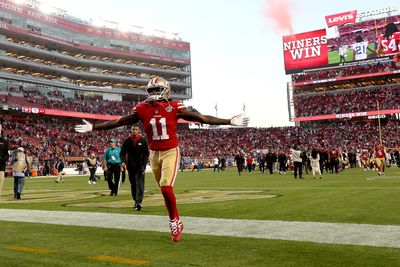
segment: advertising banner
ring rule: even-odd
[[[353,23],[353,25],[356,21],[357,14],[357,10],[352,10],[354,11],[350,11],[336,14],[332,15],[325,16],[326,21],[328,28],[335,26],[339,26],[344,25],[349,23]]]
[[[388,115],[391,115],[400,113],[400,109],[391,109],[389,110],[381,110],[358,112],[335,114],[320,115],[305,117],[298,117],[293,120],[296,122],[300,122],[311,121],[322,120],[343,119],[350,119],[360,117],[366,117],[369,119],[385,118],[387,114]]]
[[[328,64],[328,50],[326,32],[327,31],[324,29],[314,31],[291,35],[283,37],[284,60],[286,73],[291,73],[298,69],[307,69],[319,66]]]

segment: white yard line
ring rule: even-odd
[[[400,248],[400,226],[392,225],[380,225],[337,223],[308,222],[288,221],[254,220],[224,219],[205,218],[195,217],[181,217],[185,227],[184,234],[196,234],[218,236],[247,237],[252,238],[298,241],[333,244],[360,245],[382,247]],[[6,209],[0,209],[0,221],[6,221],[40,223],[67,225],[122,229],[146,231],[169,232],[168,219],[166,216],[145,215],[134,215],[110,213],[88,212],[49,211],[39,210]]]

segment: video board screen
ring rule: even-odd
[[[344,26],[339,28],[339,33],[337,37],[331,38],[327,37],[326,29],[323,29],[307,32],[285,36],[283,38],[284,61],[286,74],[298,73],[310,69],[314,69],[337,66],[349,66],[365,64],[371,64],[375,62],[388,61],[393,59],[393,53],[385,52],[379,55],[376,52],[379,41],[379,36],[385,32],[386,24],[393,23],[400,29],[400,15],[378,20],[373,20]],[[333,23],[339,19],[330,17],[326,21]],[[398,53],[400,51],[400,47],[396,47]]]

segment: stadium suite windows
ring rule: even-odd
[[[6,23],[20,29],[25,29],[32,30],[38,33],[40,33],[46,36],[51,36],[58,39],[79,44],[83,44],[98,47],[111,48],[120,46],[125,48],[128,51],[138,51],[143,53],[173,58],[176,59],[186,60],[190,59],[190,51],[169,48],[129,41],[120,40],[111,38],[105,38],[101,36],[93,36],[70,31],[67,29],[48,24],[43,22],[31,19],[26,19],[6,11],[0,10],[0,15]]]
[[[0,0],[0,55],[2,59],[2,77],[12,78],[21,81],[27,80],[48,85],[61,85],[65,88],[71,88],[90,86],[87,90],[113,91],[115,92],[140,95],[149,78],[160,75],[170,81],[172,88],[178,99],[191,99],[191,82],[190,49],[189,43],[175,39],[170,39],[133,33],[124,33],[114,29],[102,27],[94,27],[84,20],[73,18],[67,15],[46,14],[41,12],[34,6],[17,5],[11,2]]]
[[[117,74],[123,73],[125,76],[130,73],[134,76],[142,76],[147,73],[146,78],[155,75],[162,75],[170,80],[184,83],[190,75],[189,68],[183,67],[184,71],[179,70],[180,65],[176,66],[164,64],[165,62],[159,64],[146,62],[136,61],[131,60],[131,58],[118,58],[116,55],[113,59],[112,55],[108,54],[111,57],[105,57],[93,55],[87,55],[76,52],[72,52],[65,51],[59,52],[54,50],[53,47],[45,47],[44,45],[48,46],[48,44],[38,44],[10,37],[3,36],[2,40],[6,39],[6,41],[0,41],[0,48],[6,49],[3,54],[16,57],[25,61],[31,59],[36,62],[43,62],[49,65],[53,64],[62,66],[64,68],[70,67],[73,69],[87,69],[96,67],[100,73],[108,73],[113,72]],[[12,52],[19,52],[17,54]],[[97,59],[90,59],[94,57]],[[80,75],[85,75],[81,73]]]

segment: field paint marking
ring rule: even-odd
[[[239,237],[282,240],[310,242],[329,244],[358,245],[382,247],[400,248],[400,226],[394,225],[381,225],[338,223],[308,222],[290,221],[256,220],[224,219],[193,217],[181,217],[185,227],[184,234],[195,234],[217,236]],[[111,228],[141,231],[170,232],[168,225],[168,217],[155,215],[135,215],[110,213],[90,212],[53,211],[37,210],[11,209],[0,209],[0,221],[28,222],[91,227]]]
[[[125,258],[109,256],[91,256],[87,258],[90,259],[98,261],[103,261],[107,262],[120,263],[134,265],[143,265],[151,262],[146,260],[141,260]]]
[[[395,180],[400,179],[400,176],[374,176],[370,177],[367,177],[366,180]]]
[[[40,248],[36,247],[22,246],[9,246],[8,249],[16,251],[20,251],[36,253],[48,253],[55,252],[58,251],[54,249]]]
[[[179,204],[192,204],[227,201],[248,200],[261,199],[274,198],[279,196],[275,194],[267,194],[267,192],[262,190],[194,190],[177,194],[179,197]],[[132,199],[124,199],[122,200],[98,202],[83,202],[68,204],[65,206],[84,207],[96,207],[119,208],[123,208],[132,207]],[[146,206],[164,206],[164,199],[161,194],[151,194],[146,197]]]

